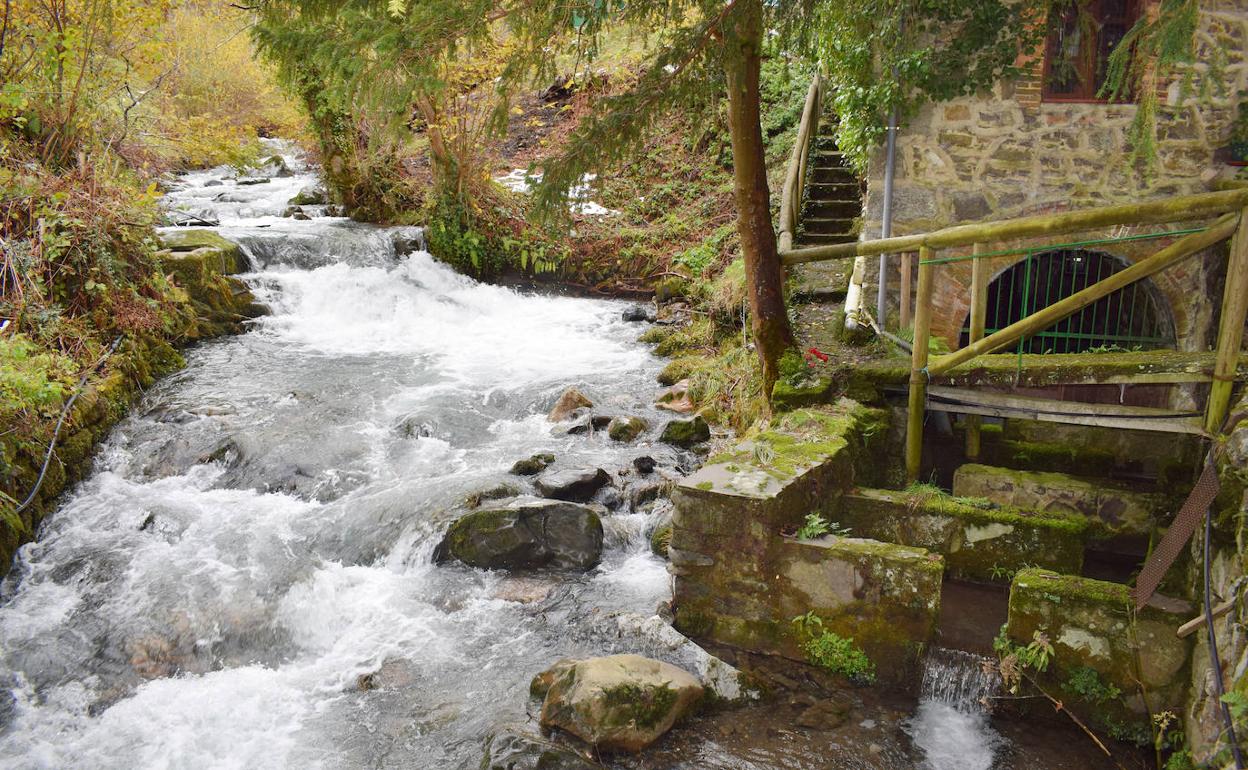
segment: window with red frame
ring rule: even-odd
[[[1049,22],[1042,94],[1045,101],[1107,101],[1098,95],[1105,82],[1109,56],[1139,17],[1141,0],[1073,0],[1063,11],[1054,10]]]

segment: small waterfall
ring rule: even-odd
[[[998,691],[1000,678],[987,657],[964,651],[934,647],[929,653],[924,663],[920,704],[905,728],[924,755],[924,768],[931,770],[991,770],[1004,739],[988,723],[989,699]]]
[[[924,665],[921,693],[921,699],[947,704],[964,713],[980,713],[990,711],[989,699],[999,691],[1000,677],[991,658],[965,651],[934,647],[929,653]]]

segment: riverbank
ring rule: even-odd
[[[142,393],[160,379],[186,366],[179,349],[194,343],[243,330],[246,321],[263,313],[245,283],[232,276],[246,271],[246,260],[239,246],[207,231],[189,231],[168,236],[155,256],[161,269],[175,279],[173,325],[167,331],[120,335],[115,353],[101,359],[64,418],[59,434],[55,431],[64,408],[62,404],[12,426],[0,437],[1,491],[17,504],[30,499],[23,511],[13,513],[21,520],[20,530],[7,521],[0,522],[0,576],[10,571],[16,549],[33,538],[42,520],[56,505],[62,493],[88,473],[94,451]],[[55,439],[54,449],[43,473],[49,446]],[[66,391],[62,403],[68,403],[74,392]]]

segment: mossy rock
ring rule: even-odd
[[[514,475],[531,476],[539,474],[552,464],[556,459],[554,454],[550,453],[537,453],[528,458],[516,461],[509,472]]]
[[[672,524],[667,524],[655,528],[649,540],[651,552],[665,560],[668,556],[672,532]]]
[[[532,569],[548,567],[583,571],[594,567],[602,557],[603,527],[598,515],[588,507],[567,502],[528,500],[518,501],[507,507],[476,511],[468,514],[453,523],[435,551],[435,560],[439,562],[456,559],[470,566],[486,569]]]
[[[695,416],[689,419],[678,419],[670,421],[664,428],[660,438],[662,442],[683,448],[689,448],[709,440],[711,435],[709,424],[700,416]]]
[[[239,248],[237,244],[220,235],[216,230],[204,228],[177,228],[161,230],[159,234],[159,240],[163,248],[175,253],[191,252],[203,248],[214,249],[222,251],[237,251]]]
[[[661,342],[676,333],[677,329],[673,326],[669,325],[657,325],[648,329],[638,337],[638,342],[648,344],[656,344]]]
[[[559,662],[549,673],[550,684],[543,700],[540,723],[547,728],[559,728],[580,738],[597,749],[607,751],[639,752],[656,741],[678,721],[696,707],[704,695],[704,688],[693,675],[669,664],[636,655],[614,655],[584,660]]]
[[[666,386],[671,386],[681,381],[689,378],[691,374],[706,363],[706,359],[698,356],[686,356],[672,360],[666,365],[656,378],[659,384]]]
[[[607,429],[609,438],[618,442],[631,442],[638,438],[648,427],[648,423],[640,417],[631,416],[613,418],[608,425]]]
[[[654,283],[653,288],[655,300],[661,303],[685,297],[689,290],[689,281],[683,277],[675,276],[667,276]]]

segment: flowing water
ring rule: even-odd
[[[666,503],[630,504],[625,493],[608,490],[598,500],[610,507],[603,564],[585,575],[541,574],[519,577],[432,563],[432,549],[466,495],[518,479],[506,472],[514,461],[540,450],[556,453],[558,467],[603,467],[623,490],[655,483],[628,471],[635,456],[652,455],[667,479],[689,470],[696,459],[654,441],[663,418],[650,407],[660,362],[635,340],[640,327],[621,322],[619,303],[519,293],[461,278],[423,252],[418,229],[363,226],[309,207],[309,222],[281,217],[290,197],[317,179],[291,154],[291,175],[246,185],[221,169],[185,175],[168,195],[170,206],[220,223],[221,232],[243,244],[255,270],[244,278],[272,311],[245,334],[204,344],[189,352],[187,368],[154,386],[104,444],[92,472],[44,523],[37,542],[24,547],[0,595],[0,764],[7,767],[250,768],[475,768],[485,736],[504,725],[532,723],[526,696],[530,678],[560,657],[621,651],[595,621],[613,610],[649,614],[670,595],[670,577],[645,540]],[[1002,740],[966,699],[933,686],[919,706],[860,702],[840,733],[800,732],[767,721],[788,718],[783,708],[760,706],[693,720],[648,756],[610,760],[622,766],[758,768],[773,767],[989,768]],[[543,415],[570,384],[594,397],[600,413],[642,415],[653,427],[637,444],[618,445],[603,435],[557,435]]]

